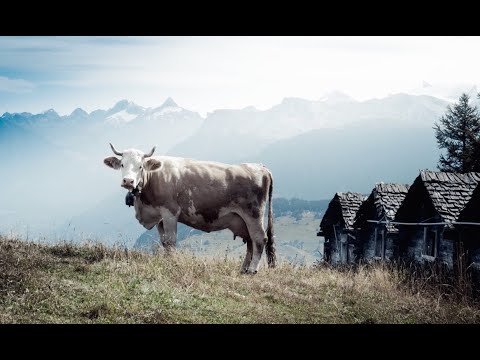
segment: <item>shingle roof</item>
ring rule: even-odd
[[[480,180],[480,173],[476,173],[472,172],[463,174],[459,173],[454,173],[427,171],[421,171],[420,175],[425,187],[429,194],[435,209],[444,220],[449,222],[456,221],[459,214],[471,197],[474,190]]]
[[[345,224],[345,229],[353,229],[353,223],[357,212],[364,200],[366,200],[366,196],[360,193],[354,192],[337,192],[334,197],[330,202],[328,207],[322,219],[320,226],[322,228],[326,226],[332,222],[330,218],[334,218],[341,217],[341,218]],[[341,210],[341,214],[338,213],[339,208]]]
[[[384,183],[377,183],[375,186],[367,200],[363,203],[357,213],[357,217],[355,220],[355,227],[360,226],[365,220],[386,220],[393,221],[396,213],[403,201],[409,189],[409,185],[404,184]],[[390,224],[386,226],[389,232],[398,232],[397,228],[394,225]],[[374,218],[366,219],[366,217],[372,216],[373,214]]]
[[[429,219],[422,218],[418,218],[417,210],[421,209],[425,206],[432,206],[431,210],[439,216],[437,220],[449,222],[456,221],[460,213],[470,199],[475,188],[480,181],[480,173],[476,172],[464,173],[465,174],[436,171],[422,170],[408,190],[408,193],[395,216],[395,221],[420,222],[429,221]],[[428,201],[426,204],[425,195]]]

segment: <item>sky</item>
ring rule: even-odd
[[[147,108],[161,105],[167,97],[172,97],[178,105],[206,116],[208,112],[223,108],[237,109],[252,106],[263,110],[281,102],[284,97],[299,97],[316,101],[331,91],[341,91],[358,100],[383,97],[393,93],[406,92],[422,86],[423,80],[433,85],[450,86],[457,84],[480,84],[480,37],[226,37],[4,37],[0,38],[0,113],[26,111],[36,113],[52,108],[62,115],[69,114],[79,106],[88,112],[98,109],[109,109],[120,99],[127,99]]]

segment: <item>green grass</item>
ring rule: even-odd
[[[0,237],[0,323],[480,323],[480,307],[468,301],[442,293],[441,288],[412,290],[407,277],[402,271],[388,269],[384,266],[363,266],[356,270],[341,271],[328,268],[300,267],[282,263],[275,269],[261,268],[258,274],[253,276],[240,274],[241,261],[225,258],[207,259],[180,252],[169,257],[162,255],[155,256],[106,247],[96,244],[77,246],[68,243],[48,246]]]

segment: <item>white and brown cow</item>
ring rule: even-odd
[[[103,163],[114,169],[121,169],[122,175],[121,186],[129,190],[138,189],[134,202],[137,220],[147,229],[157,226],[162,244],[167,251],[175,248],[176,240],[177,222],[208,232],[230,228],[235,237],[240,236],[247,245],[247,252],[241,270],[248,273],[256,273],[264,247],[266,247],[267,260],[269,267],[275,267],[276,260],[273,230],[272,198],[273,182],[272,174],[264,165],[247,163],[232,165],[208,161],[199,161],[185,158],[165,156],[153,156],[154,148],[147,154],[135,149],[128,149],[119,153],[111,143],[112,151],[122,159],[113,156],[105,158]],[[268,224],[266,234],[263,224],[267,195],[269,200]]]

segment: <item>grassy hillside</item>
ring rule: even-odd
[[[386,269],[381,266],[360,268],[356,271],[340,271],[328,268],[298,267],[283,263],[273,270],[262,268],[256,276],[239,274],[240,261],[226,258],[207,259],[179,253],[167,258],[162,255],[154,256],[96,245],[75,246],[68,244],[48,246],[24,242],[16,239],[0,238],[0,323],[245,323],[480,323],[480,308],[456,296],[443,294],[443,287],[429,288],[418,284],[414,286],[403,272]]]

